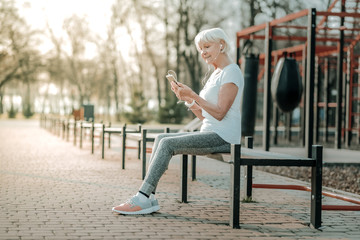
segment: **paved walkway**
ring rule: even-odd
[[[229,170],[226,164],[207,159],[198,159],[198,181],[189,183],[189,204],[178,202],[179,180],[179,166],[176,156],[158,186],[158,199],[162,208],[159,212],[151,215],[130,216],[112,215],[111,207],[127,199],[137,191],[141,183],[140,161],[135,158],[137,152],[129,151],[125,170],[121,170],[119,152],[107,150],[105,160],[101,159],[100,147],[96,147],[94,156],[90,154],[90,142],[85,142],[83,149],[73,145],[72,141],[67,142],[41,128],[36,121],[16,121],[0,120],[0,239],[157,239],[360,239],[360,212],[348,211],[323,211],[323,226],[320,231],[308,227],[310,194],[307,192],[259,189],[254,189],[255,203],[245,203],[241,205],[241,229],[233,229],[228,226],[229,212],[228,200],[229,186]],[[254,183],[268,183],[305,184],[305,183],[274,175],[256,171]],[[324,204],[351,204],[325,197]],[[354,198],[360,199],[359,195],[348,195]]]

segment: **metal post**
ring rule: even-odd
[[[80,144],[79,142],[80,148],[82,148],[83,138],[83,121],[81,121],[80,124]]]
[[[307,49],[306,44],[303,50],[302,56],[304,56],[302,60],[302,77],[303,89],[304,87],[305,91],[303,91],[303,98],[302,96],[303,102],[303,108],[302,106],[301,111],[300,126],[301,126],[300,131],[300,138],[302,146],[304,147],[306,143],[305,139],[306,131],[306,95],[307,83],[306,79],[307,71],[307,58],[305,57],[307,54]]]
[[[246,168],[247,172],[246,173],[246,199],[249,200],[252,198],[252,193],[253,175],[253,166],[249,165]],[[245,137],[245,147],[251,149],[253,148],[253,137]]]
[[[181,180],[180,192],[181,198],[181,202],[187,203],[187,183],[188,165],[188,155],[182,155],[181,164],[181,174],[180,172]]]
[[[285,116],[286,123],[285,126],[286,127],[285,130],[285,137],[288,143],[292,142],[291,141],[291,136],[292,138],[291,132],[291,128],[292,116],[292,112],[288,112],[290,113],[286,113]]]
[[[329,58],[325,58],[325,68],[324,75],[325,73],[324,80],[324,105],[325,103],[324,110],[324,141],[325,143],[328,142],[328,135],[329,137],[328,131],[329,119],[328,114],[329,116],[329,110],[328,106],[330,93],[329,87],[330,73],[330,63]]]
[[[126,123],[122,128],[122,169],[125,169],[125,159],[126,143]]]
[[[142,139],[140,142],[141,145],[139,146],[141,151],[140,160],[141,158],[142,166],[142,179],[144,179],[146,174],[146,145],[147,131],[146,129],[142,129],[141,133]]]
[[[69,133],[70,125],[69,120],[67,120],[66,127],[66,141],[69,141]]]
[[[102,159],[104,159],[104,150],[105,146],[104,148],[105,142],[105,124],[102,124],[102,133],[101,137],[102,145]]]
[[[276,105],[277,104],[273,104],[273,113],[274,119],[273,123],[274,127],[273,136],[273,141],[274,145],[277,145],[278,143],[278,131],[279,115],[279,111]]]
[[[92,144],[91,151],[92,155],[94,152],[94,121],[92,121],[91,130],[91,146]]]
[[[192,164],[191,169],[192,177],[192,181],[195,181],[196,179],[196,155],[192,155],[191,158],[191,166]]]
[[[191,165],[192,181],[195,181],[196,179],[196,173],[197,159],[196,155],[192,155],[191,160]],[[192,130],[195,131],[197,130]]]
[[[337,96],[336,117],[336,121],[335,142],[335,148],[337,149],[341,149],[341,143],[342,121],[342,108],[343,76],[343,64],[344,50],[343,52],[344,46],[344,31],[342,28],[340,31],[340,37],[338,47],[337,69]],[[344,27],[344,17],[341,17],[340,22],[340,27]],[[341,11],[345,13],[345,4],[342,0]]]
[[[345,145],[347,148],[350,147],[352,136],[352,99],[353,79],[354,69],[352,65],[353,65],[353,47],[352,45],[348,47],[347,60],[347,65],[346,92],[346,105],[345,126]]]
[[[360,144],[360,114],[359,116],[360,108],[360,99],[358,99],[357,110],[357,119],[358,117],[357,124],[358,130],[357,141],[356,139],[357,144]],[[357,96],[360,96],[360,56],[358,59],[358,73],[357,90]]]
[[[65,120],[62,120],[62,139],[65,139],[65,135],[66,129]]]
[[[320,121],[319,123],[320,115],[319,107],[320,93],[321,73],[321,68],[319,62],[319,57],[316,56],[315,59],[315,69],[314,88],[314,124],[315,134],[314,141],[316,144],[319,140],[319,135]]]
[[[138,159],[141,160],[141,141],[138,141],[138,149],[137,147],[138,151]],[[138,131],[141,135],[142,129],[142,127],[140,123],[138,126]]]
[[[342,128],[341,133],[342,143],[345,143],[345,138],[346,126],[346,110],[347,108],[346,93],[347,76],[346,71],[346,60],[344,60],[343,63],[343,85],[342,90],[343,88],[342,97],[342,110],[343,108],[342,115]]]
[[[110,150],[111,146],[111,134],[112,133],[108,132],[108,147]],[[108,127],[110,128],[111,127],[111,123],[110,121]]]
[[[74,138],[74,142],[73,143],[75,147],[76,145],[77,129],[76,130],[77,126],[77,122],[75,119],[74,124],[74,128],[73,126],[74,130],[73,128]]]
[[[232,164],[230,165],[231,181],[231,187],[230,192],[231,190],[230,201],[230,225],[234,228],[240,228],[239,217],[240,219],[240,181],[241,153],[241,145],[239,144],[232,144],[231,147],[231,158]]]
[[[311,155],[311,147],[313,143],[313,118],[314,112],[313,114],[314,96],[314,84],[315,50],[315,44],[316,14],[316,10],[316,8],[309,9],[308,17],[307,46],[307,69],[306,74],[307,72],[306,82],[307,80],[306,89],[306,124],[305,147],[307,150],[307,154],[309,158]]]
[[[266,25],[265,34],[265,66],[264,64],[265,71],[264,82],[263,115],[263,148],[265,151],[269,151],[270,146],[269,141],[270,143],[270,119],[271,87],[271,64],[272,58],[271,54],[272,50],[272,31],[269,21]]]
[[[311,186],[311,223],[316,230],[317,228],[321,227],[321,223],[322,193],[322,167],[323,161],[322,150],[322,146],[317,145],[312,147],[312,159],[316,159],[316,165],[312,167]]]

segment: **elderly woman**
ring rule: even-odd
[[[204,61],[210,66],[212,65],[214,69],[199,95],[186,85],[179,82],[171,81],[172,90],[180,100],[185,101],[185,105],[203,122],[199,132],[174,133],[162,134],[157,137],[154,144],[149,167],[147,174],[139,190],[139,192],[126,202],[118,206],[113,207],[112,211],[121,214],[149,214],[158,211],[160,208],[158,202],[155,198],[155,191],[158,183],[161,177],[166,170],[172,156],[177,154],[204,155],[216,152],[230,152],[230,144],[239,144],[241,139],[241,119],[240,106],[244,84],[243,76],[239,67],[231,59],[229,55],[229,38],[221,28],[215,28],[202,31],[196,36],[195,41],[196,47]]]

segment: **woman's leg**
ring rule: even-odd
[[[114,207],[111,211],[122,214],[149,214],[158,211],[160,208],[156,200],[147,197],[154,191],[160,178],[167,168],[171,157],[176,154],[190,154],[194,155],[207,154],[215,152],[230,152],[230,144],[226,142],[220,137],[217,134],[209,132],[188,132],[190,133],[168,134],[159,136],[155,143],[154,150],[148,172],[139,192],[128,201],[118,206]]]
[[[161,177],[166,170],[173,155],[180,154],[200,155],[204,155],[216,152],[230,152],[230,144],[225,141],[215,133],[211,132],[187,132],[189,133],[167,134],[162,134],[155,143],[153,155],[151,157],[151,162],[149,169],[141,187],[140,192],[150,195],[155,189]]]
[[[183,132],[181,133],[164,133],[157,135],[157,137],[155,139],[154,144],[152,148],[152,153],[149,160],[149,165],[151,165],[153,159],[159,144],[160,140],[166,137],[171,137],[180,136],[190,133],[188,132]]]
[[[159,134],[155,139],[154,144],[152,148],[152,153],[149,160],[149,166],[150,166],[154,158],[156,151],[158,147],[160,140],[166,137],[172,137],[184,135],[189,133],[187,132],[183,132],[181,133],[167,133]],[[156,190],[156,188],[151,192],[154,194],[155,194]]]

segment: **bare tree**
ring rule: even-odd
[[[91,59],[87,59],[85,55],[86,53],[86,45],[93,43],[94,40],[91,35],[86,19],[73,15],[71,18],[65,19],[63,27],[66,32],[68,39],[70,43],[70,52],[65,52],[66,57],[65,58],[66,62],[65,71],[66,76],[72,84],[76,86],[78,92],[79,98],[79,105],[83,105],[85,101],[89,102],[92,95],[95,90],[96,90],[95,85],[98,75],[98,70],[95,58]]]
[[[17,79],[24,82],[28,89],[25,93],[24,101],[23,101],[25,109],[31,114],[30,91],[30,83],[36,79],[34,75],[40,65],[39,55],[37,50],[35,50],[36,43],[34,41],[35,32],[30,30],[24,19],[21,18],[18,13],[13,1],[4,1],[0,1],[0,114],[3,113],[3,86],[9,82]]]

